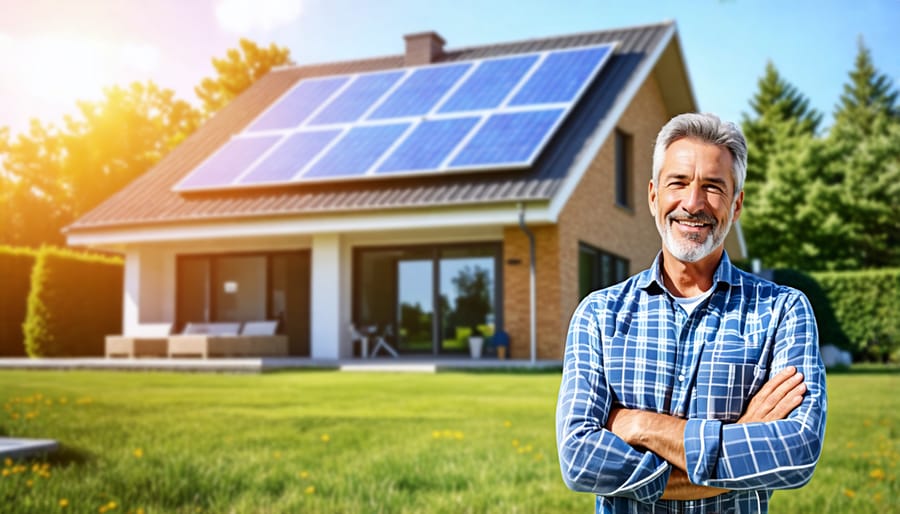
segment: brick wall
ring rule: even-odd
[[[615,160],[613,135],[603,145],[560,214],[558,225],[529,227],[535,234],[537,251],[537,355],[539,359],[562,359],[569,319],[579,300],[578,281],[578,243],[583,242],[626,258],[630,261],[630,271],[634,273],[647,267],[660,249],[660,239],[647,206],[647,186],[651,176],[652,150],[657,132],[669,118],[655,79],[650,76],[618,122],[617,127],[633,137],[632,208],[617,207],[615,200],[614,175]],[[516,225],[504,230],[504,323],[511,340],[510,357],[518,359],[530,358],[529,311],[529,264],[528,239]],[[520,264],[509,264],[510,259],[518,260]]]

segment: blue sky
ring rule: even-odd
[[[74,112],[76,99],[97,99],[105,86],[150,79],[164,87],[174,89],[180,98],[196,102],[193,88],[204,77],[214,75],[210,60],[237,46],[239,37],[290,47],[292,59],[300,64],[402,53],[404,34],[433,30],[445,37],[448,49],[672,20],[676,20],[689,72],[700,108],[736,121],[744,111],[768,60],[772,60],[781,73],[811,100],[813,106],[824,113],[826,127],[855,57],[860,34],[872,51],[876,66],[900,87],[900,0],[817,1],[731,0],[575,0],[571,1],[529,0],[89,0],[0,0],[0,99],[0,126],[10,126],[14,133],[25,129],[30,118],[60,123],[64,112]]]

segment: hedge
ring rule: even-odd
[[[822,344],[833,344],[852,353],[855,360],[900,361],[900,269],[883,269],[879,270],[828,272],[814,272],[809,274],[794,270],[774,270],[774,281],[800,289],[809,298],[815,312]]]
[[[37,254],[31,276],[31,288],[28,296],[27,315],[24,325],[25,347],[28,355],[33,357],[103,356],[103,343],[105,335],[119,332],[122,324],[122,304],[123,268],[121,259],[80,253],[44,246]]]
[[[30,249],[5,246],[0,246],[0,308],[0,357],[22,357],[26,355],[23,340],[23,322],[26,316],[28,291],[30,286],[30,277],[35,258],[36,252]]]
[[[843,272],[817,272],[812,275],[824,290],[836,317],[851,344],[849,349],[858,358],[885,362],[889,360],[900,361],[900,269],[882,269],[878,270]]]

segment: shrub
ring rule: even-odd
[[[843,328],[842,320],[837,319],[828,294],[814,276],[801,271],[790,269],[774,269],[773,280],[777,283],[795,288],[803,292],[809,300],[815,314],[819,335],[820,345],[830,344],[849,351],[853,350],[852,344]]]
[[[24,325],[25,347],[30,357],[81,356],[97,356],[103,354],[104,335],[120,331],[122,317],[122,301],[123,271],[121,259],[81,253],[43,246],[37,254],[31,276],[31,288],[28,296],[26,321]]]
[[[0,356],[8,356],[21,357],[26,355],[23,342],[23,331],[22,326],[26,316],[27,306],[27,298],[30,285],[30,275],[35,259],[35,251],[29,249],[4,246],[0,246],[0,307]]]
[[[882,269],[877,270],[842,272],[821,272],[812,274],[824,291],[844,332],[851,343],[850,349],[855,356],[870,360],[884,361],[900,358],[900,269]]]

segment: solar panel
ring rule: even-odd
[[[233,138],[228,142],[217,152],[199,166],[178,185],[175,189],[203,189],[231,184],[235,178],[260,157],[280,139],[282,135],[270,135],[266,136],[246,137]]]
[[[555,52],[548,55],[536,71],[527,81],[510,103],[511,106],[564,102],[572,102],[587,84],[587,79],[593,75],[598,62],[602,61],[611,50],[609,46]]]
[[[410,171],[425,169],[438,169],[444,161],[464,137],[469,133],[479,120],[478,116],[435,120],[427,120],[417,126],[398,148],[397,147],[376,171],[380,173],[387,172]]]
[[[297,132],[286,138],[263,160],[259,162],[245,175],[237,181],[242,184],[259,184],[283,182],[288,182],[311,161],[333,140],[342,132],[339,128],[330,130]]]
[[[302,80],[247,127],[175,186],[176,191],[185,191],[288,184],[461,171],[521,168],[531,166],[612,53],[616,43],[520,54],[403,69]]]
[[[469,62],[455,65],[419,68],[409,75],[399,88],[395,91],[370,115],[370,119],[384,119],[423,115],[428,113],[434,106],[473,64]]]
[[[348,76],[322,79],[302,81],[274,106],[264,113],[245,132],[251,132],[294,128],[301,124],[323,102],[327,99],[349,80]]]
[[[501,104],[538,59],[538,55],[528,55],[520,57],[490,60],[482,62],[472,74],[438,110],[442,113],[477,110],[492,109]]]
[[[358,76],[346,89],[313,118],[311,124],[345,123],[355,121],[371,108],[374,102],[396,83],[405,74],[400,71]]]
[[[315,178],[363,175],[375,162],[409,127],[410,123],[395,124],[360,126],[352,129],[327,153],[311,167],[308,171],[304,173],[303,178]]]
[[[503,164],[512,166],[530,162],[564,113],[564,109],[552,109],[493,114],[486,122],[456,157],[452,160],[451,167],[466,167]]]

